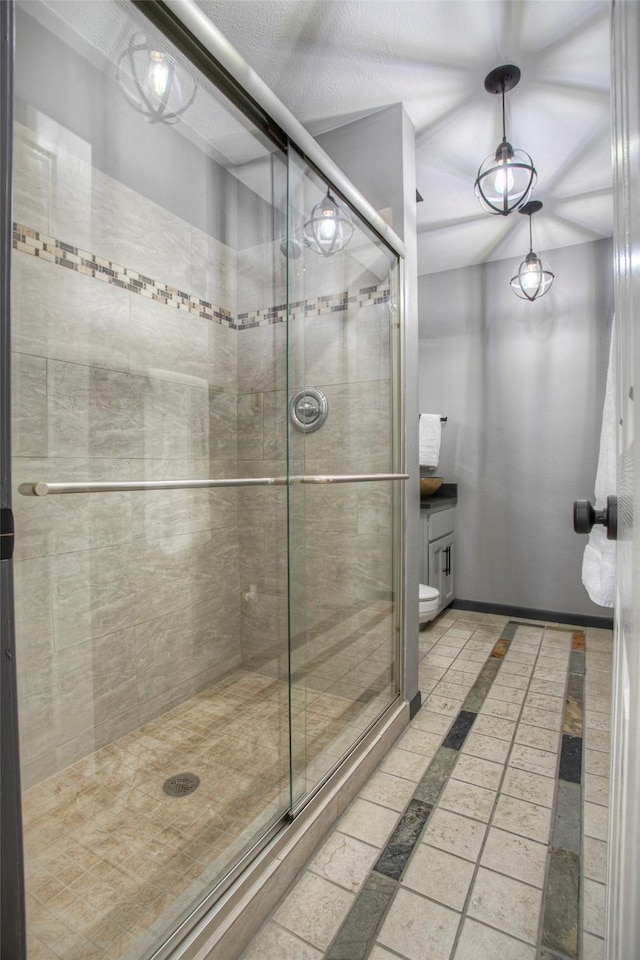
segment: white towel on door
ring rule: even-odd
[[[439,462],[439,458],[441,439],[441,420],[440,415],[434,414],[420,414],[419,421],[419,464],[424,467],[437,468]]]
[[[616,424],[615,405],[616,377],[614,319],[612,325],[610,350],[601,431],[599,456],[595,484],[595,509],[604,509],[607,497],[616,493]],[[584,552],[582,570],[582,581],[592,601],[600,606],[613,607],[615,596],[615,571],[616,543],[607,539],[604,525],[594,525]]]

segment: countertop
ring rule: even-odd
[[[420,499],[420,509],[431,513],[446,509],[456,505],[458,501],[457,488],[457,483],[443,483],[439,490],[431,496]]]

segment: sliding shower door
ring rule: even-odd
[[[132,4],[29,2],[16,7],[12,296],[13,507],[16,521],[15,608],[29,958],[145,958],[283,816],[290,807],[286,451],[286,365],[286,154],[237,109]]]
[[[289,439],[291,476],[303,479],[290,487],[290,592],[293,780],[294,807],[319,784],[399,695],[399,550],[394,549],[402,480],[392,479],[401,469],[398,398],[399,329],[397,296],[398,258],[293,149],[290,153],[289,320]]]

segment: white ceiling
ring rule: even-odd
[[[472,189],[479,165],[501,141],[500,98],[484,92],[484,76],[497,65],[514,62],[522,71],[521,83],[507,97],[507,136],[514,146],[530,153],[539,173],[534,198],[544,201],[544,209],[533,219],[534,247],[538,252],[612,235],[609,36],[610,0],[198,0],[209,17],[290,110],[315,134],[401,101],[416,127],[417,186],[425,201],[418,205],[418,270],[422,274],[523,254],[528,251],[528,218],[515,214],[505,218],[483,213]]]

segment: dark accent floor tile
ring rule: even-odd
[[[490,655],[491,657],[500,659],[504,658],[510,646],[511,640],[506,638],[502,638],[497,641]]]
[[[376,935],[397,888],[397,883],[374,870],[363,885],[349,913],[325,956],[325,960],[365,960],[369,955],[375,941]]]
[[[433,759],[414,792],[414,799],[431,804],[436,802],[444,785],[448,781],[458,756],[457,750],[441,746]]]
[[[572,639],[572,650],[580,650],[584,651],[586,647],[586,641],[585,634],[581,631],[574,631]]]
[[[567,696],[571,697],[575,701],[582,706],[584,702],[584,679],[583,675],[569,673],[569,676],[567,688]]]
[[[571,674],[584,675],[585,671],[585,653],[579,650],[572,650],[570,656],[569,671]]]
[[[491,687],[493,680],[488,679],[481,682],[477,681],[467,695],[463,703],[462,708],[462,712],[477,714],[481,708]]]
[[[501,640],[511,640],[515,637],[516,629],[520,625],[513,621],[509,621],[503,628],[500,637]]]
[[[578,784],[581,782],[582,764],[582,738],[573,736],[563,733],[558,779]]]
[[[493,659],[489,658],[485,663],[482,668],[474,685],[487,682],[492,683],[496,676],[501,666],[501,663],[499,659]]]
[[[478,713],[463,709],[458,715],[454,723],[442,744],[443,748],[450,748],[454,750],[460,750],[464,743],[474,721]]]
[[[433,808],[431,804],[414,798],[410,801],[404,814],[375,865],[374,869],[379,873],[393,880],[399,880],[407,862],[419,838]]]
[[[583,712],[581,704],[572,697],[568,695],[565,701],[565,706],[562,731],[565,734],[569,734],[577,737],[581,737],[583,733]]]
[[[573,960],[578,960],[578,918],[579,896],[579,858],[576,854],[562,850],[552,849],[550,859],[547,883],[542,938],[541,946],[553,955],[553,950]]]
[[[552,836],[552,843],[554,847],[579,855],[581,838],[581,789],[580,784],[559,780],[557,787],[556,810]]]

